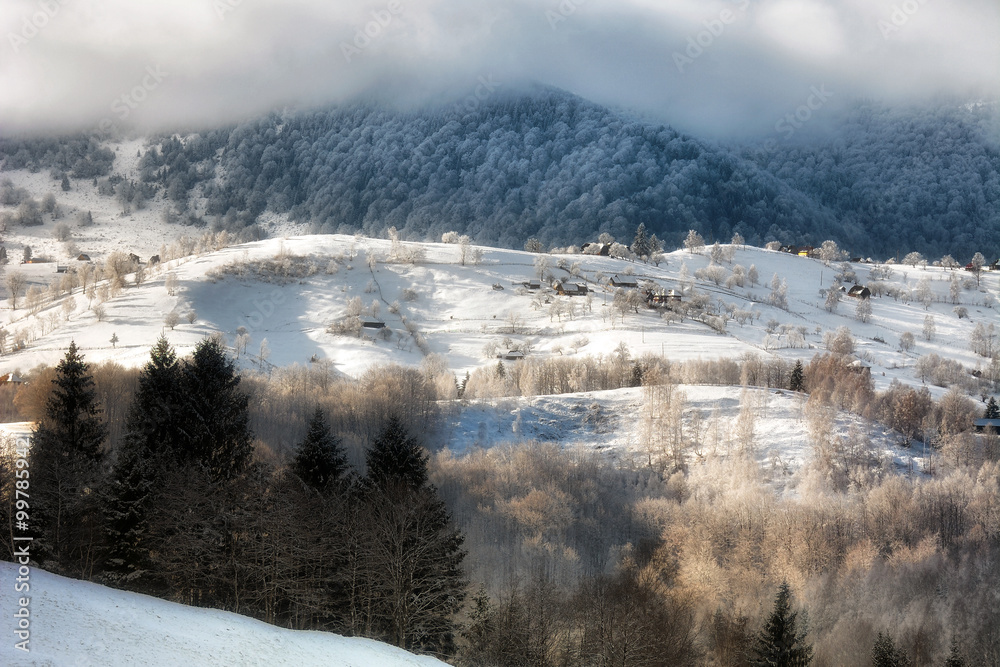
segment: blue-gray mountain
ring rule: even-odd
[[[1000,151],[990,125],[993,106],[944,105],[931,109],[891,110],[859,103],[848,113],[835,137],[796,135],[797,143],[774,141],[766,148],[746,143],[722,146],[633,118],[560,91],[545,88],[529,94],[497,94],[473,111],[458,106],[422,111],[400,111],[365,103],[325,110],[279,114],[187,137],[157,137],[141,161],[144,197],[154,185],[183,208],[193,194],[207,197],[209,223],[232,229],[252,224],[262,211],[271,210],[314,223],[317,231],[357,231],[380,236],[391,225],[410,239],[436,238],[453,229],[485,244],[519,247],[531,236],[549,246],[585,242],[605,231],[628,243],[640,221],[669,246],[678,245],[692,227],[709,240],[727,241],[737,231],[750,242],[818,243],[831,237],[853,253],[884,257],[916,249],[932,258],[948,253],[961,260],[977,251],[994,258],[1000,250]],[[7,167],[54,168],[87,178],[106,163],[93,142],[91,153],[54,148],[51,142],[0,140],[0,163]]]

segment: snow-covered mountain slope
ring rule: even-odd
[[[254,364],[266,338],[267,362],[279,366],[328,358],[339,372],[356,377],[376,363],[420,364],[427,354],[438,354],[457,375],[495,360],[495,352],[526,345],[530,357],[609,354],[624,342],[633,358],[656,353],[675,360],[735,357],[749,353],[807,360],[824,348],[824,335],[844,325],[856,338],[857,354],[867,360],[879,387],[895,378],[920,385],[914,366],[918,357],[932,352],[961,363],[970,370],[989,364],[969,347],[974,327],[998,322],[995,305],[1000,273],[985,272],[980,285],[961,289],[952,303],[949,280],[972,281],[969,271],[895,265],[883,284],[912,295],[905,298],[873,297],[871,318],[863,323],[855,317],[856,300],[845,296],[833,312],[826,311],[821,290],[830,287],[836,268],[813,259],[750,247],[732,249],[732,262],[721,262],[723,273],[754,266],[760,278],[757,286],[730,287],[693,276],[711,263],[707,253],[670,252],[659,266],[611,258],[580,255],[541,255],[518,251],[471,247],[463,265],[459,245],[438,243],[393,245],[390,241],[342,235],[317,235],[264,240],[173,261],[149,271],[141,287],[129,286],[103,304],[103,319],[80,289],[47,302],[34,316],[27,312],[23,297],[17,310],[3,309],[8,354],[0,358],[0,373],[57,362],[72,339],[93,362],[111,359],[128,366],[141,365],[161,331],[184,355],[204,336],[221,331],[232,345],[241,326],[249,335],[244,360]],[[721,334],[700,320],[670,320],[645,307],[623,314],[616,309],[608,280],[613,275],[670,289],[693,288],[720,313],[743,314],[743,323],[731,316]],[[590,297],[559,297],[546,288],[528,291],[518,283],[536,279],[539,260],[554,277],[588,284]],[[328,332],[331,323],[348,323],[351,299],[384,321],[388,331],[360,335]],[[44,285],[57,277],[55,263],[19,266],[31,284]],[[787,282],[787,310],[767,304],[774,275]],[[858,284],[871,284],[872,264],[852,264]],[[922,280],[934,299],[925,304],[915,299]],[[916,338],[912,350],[900,350],[900,339],[907,331]],[[933,339],[921,336],[927,315],[935,319]],[[22,350],[8,352],[19,331],[28,342]],[[421,256],[414,264],[394,258],[414,251]],[[171,311],[180,317],[172,330],[164,322]],[[173,273],[178,283],[170,295],[167,278]],[[966,316],[958,317],[955,307],[965,308]]]
[[[9,629],[21,596],[29,597],[29,653],[17,649],[10,629],[0,647],[0,663],[9,667],[124,667],[141,666],[176,667],[195,665],[245,667],[318,666],[329,667],[429,667],[446,664],[428,656],[418,656],[373,640],[343,637],[325,632],[287,630],[232,613],[186,606],[139,594],[129,593],[31,568],[28,579],[31,590],[14,595],[12,588],[19,569],[12,563],[0,562],[0,578],[4,583],[1,611]]]

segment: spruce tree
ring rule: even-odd
[[[890,634],[879,632],[873,646],[871,655],[873,667],[908,667],[910,662],[906,654],[897,648]]]
[[[87,577],[93,564],[98,509],[91,493],[100,481],[107,431],[95,394],[92,376],[75,343],[71,343],[63,359],[58,365],[45,412],[36,429],[30,450],[31,490],[36,552],[41,559],[53,561],[58,569]]]
[[[368,469],[358,495],[361,532],[355,538],[351,568],[359,572],[361,584],[352,599],[353,614],[385,640],[403,648],[448,654],[454,651],[455,614],[461,608],[466,592],[461,566],[465,554],[462,550],[463,536],[455,527],[435,488],[428,483],[427,455],[398,419],[392,417],[367,453]]]
[[[633,242],[630,249],[636,256],[643,259],[647,257],[651,254],[650,247],[650,243],[644,223],[640,223],[636,230]]]
[[[206,338],[197,346],[190,362],[185,364],[183,385],[187,399],[187,408],[185,417],[186,437],[183,454],[186,459],[197,462],[207,467],[214,481],[231,479],[243,473],[249,465],[252,457],[252,435],[249,424],[248,395],[240,389],[240,379],[219,338]]]
[[[789,603],[791,593],[787,582],[783,582],[776,597],[773,611],[764,628],[759,632],[751,649],[750,664],[761,667],[803,667],[810,664],[812,657],[812,646],[805,643],[805,633],[799,634],[796,626],[797,612],[792,612]]]
[[[159,485],[173,467],[180,463],[180,452],[185,450],[186,432],[184,421],[187,400],[183,392],[181,368],[174,350],[162,335],[150,352],[150,359],[143,369],[127,418],[125,431],[110,475],[101,493],[106,541],[104,579],[114,585],[125,586],[133,590],[143,590],[138,581],[149,568],[149,551],[146,545],[148,519]]]
[[[945,662],[945,667],[965,667],[966,663],[965,659],[962,654],[956,638],[952,638],[949,655]]]
[[[291,471],[306,484],[320,492],[339,486],[349,468],[348,461],[340,440],[332,434],[322,409],[317,406],[308,426],[306,437],[300,446],[291,465]]]
[[[105,541],[104,562],[102,577],[108,584],[141,591],[140,580],[150,569],[148,549],[146,545],[148,515],[158,477],[157,471],[148,450],[140,450],[135,441],[126,441],[119,449],[116,463],[102,491]]]
[[[399,484],[418,491],[426,485],[428,478],[427,464],[428,456],[416,439],[408,434],[401,421],[395,417],[391,417],[381,432],[374,440],[366,455],[367,472],[366,480],[369,485],[382,489]]]
[[[804,371],[801,360],[797,360],[795,365],[790,375],[789,388],[791,391],[800,392],[804,390]]]
[[[986,419],[1000,419],[1000,409],[995,398],[991,396],[985,410],[984,417]]]

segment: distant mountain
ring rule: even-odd
[[[182,209],[192,201],[217,226],[232,230],[252,224],[264,210],[314,224],[316,231],[382,234],[393,225],[408,239],[434,239],[451,230],[469,234],[477,243],[518,248],[531,236],[548,246],[583,243],[606,231],[628,243],[640,222],[670,247],[679,245],[689,229],[696,229],[708,240],[727,241],[738,231],[750,242],[816,243],[833,238],[853,253],[881,257],[916,249],[934,258],[950,252],[960,260],[978,250],[990,257],[1000,252],[1000,153],[988,135],[991,107],[896,111],[858,104],[849,114],[837,138],[811,136],[808,142],[774,142],[766,149],[751,144],[719,145],[629,117],[559,90],[539,88],[529,93],[495,94],[471,112],[462,105],[405,112],[368,102],[330,109],[274,114],[235,126],[192,135],[155,137],[140,161],[141,182],[133,191],[147,199],[160,189]],[[99,144],[76,139],[62,149],[50,142],[0,139],[0,166],[56,169],[86,179],[109,166]]]

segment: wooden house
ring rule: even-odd
[[[855,285],[847,291],[847,296],[858,299],[869,299],[871,296],[871,292],[869,288],[865,286]]]
[[[589,290],[586,284],[574,283],[557,283],[554,287],[556,293],[562,296],[585,296],[588,294]]]
[[[508,350],[507,352],[500,355],[501,359],[511,361],[517,361],[522,360],[526,357],[523,352],[516,350]]]
[[[974,421],[974,427],[976,431],[981,433],[986,432],[987,427],[997,434],[1000,434],[1000,419],[992,418],[982,418]]]
[[[584,243],[581,247],[581,253],[588,255],[609,256],[611,246],[610,244],[590,242],[588,243]]]
[[[616,274],[611,277],[608,284],[613,288],[638,289],[638,284],[634,278],[627,276],[622,277]]]

